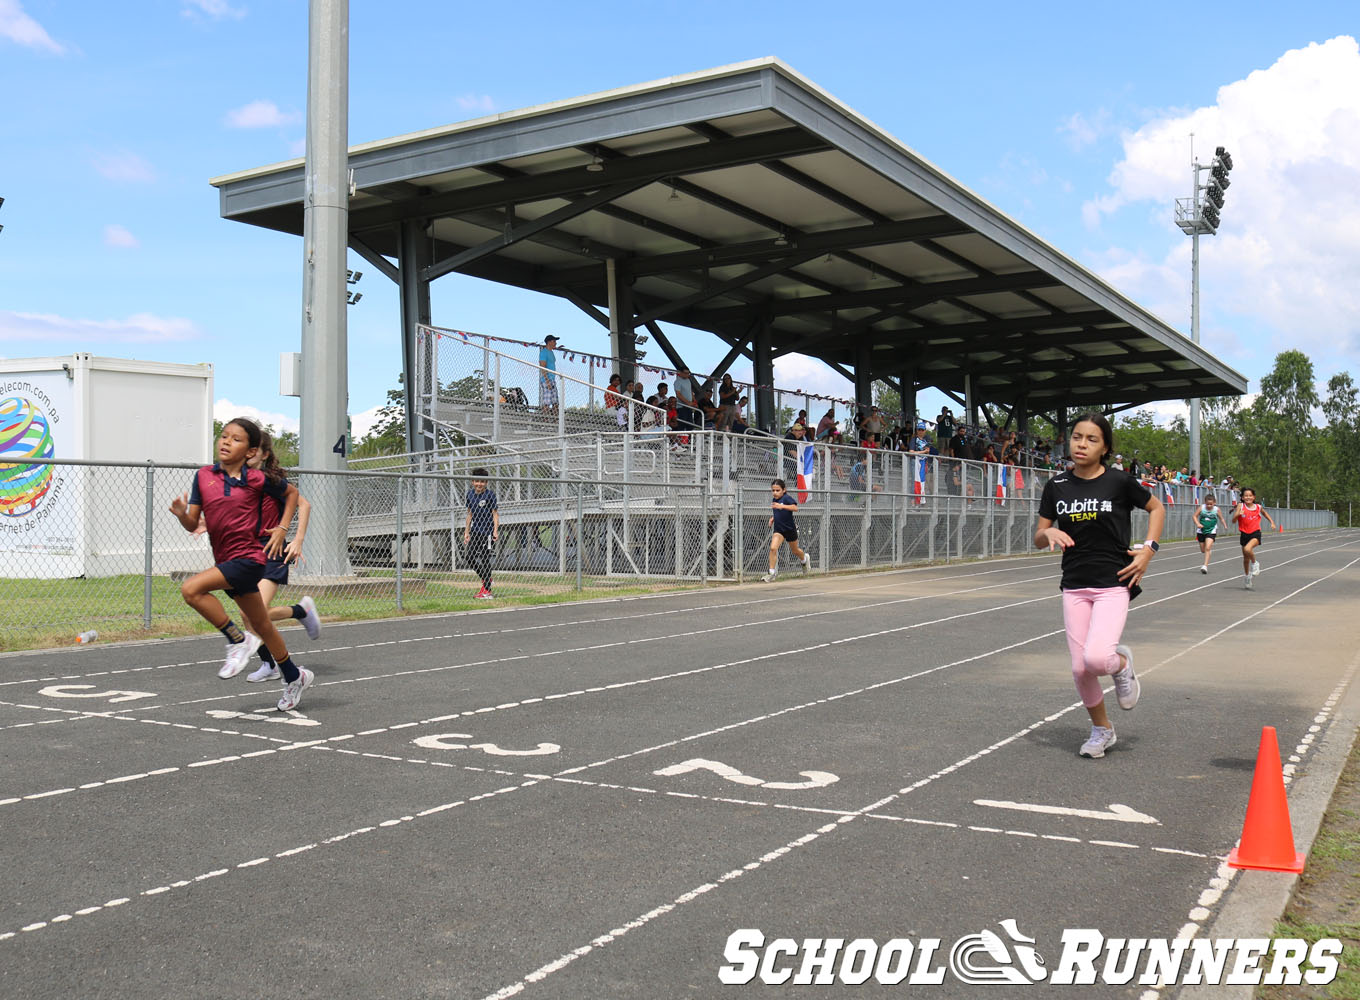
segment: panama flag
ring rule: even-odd
[[[996,503],[1000,505],[1004,504],[1009,480],[1009,466],[1001,465],[998,469],[996,491]]]
[[[815,464],[815,455],[813,443],[803,442],[798,445],[796,486],[798,504],[806,503],[813,484]]]
[[[913,478],[913,492],[916,498],[916,504],[924,504],[924,498],[923,494],[926,471],[926,459],[922,457],[918,457],[913,459],[915,466]]]
[[[1170,482],[1162,482],[1165,502],[1169,505],[1175,505],[1174,493]]]
[[[1194,501],[1198,503],[1202,502],[1203,492],[1201,485],[1196,485],[1194,489]]]

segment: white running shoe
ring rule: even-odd
[[[219,678],[228,679],[237,675],[246,666],[261,644],[262,640],[250,632],[246,631],[242,642],[232,644],[228,644],[226,658],[218,674]]]
[[[305,613],[302,623],[310,639],[315,640],[319,637],[321,622],[313,598],[309,596],[303,596],[299,602]]]
[[[276,664],[272,662],[262,662],[256,670],[247,675],[247,682],[257,683],[279,678],[281,674]]]
[[[1253,579],[1252,574],[1248,573],[1245,576],[1244,589],[1249,590],[1253,590]]]
[[[288,711],[294,709],[300,701],[303,692],[310,686],[314,679],[314,673],[305,667],[299,667],[299,675],[298,679],[284,685],[283,694],[279,700],[277,706],[280,711]]]
[[[1207,565],[1201,565],[1200,570],[1201,574],[1207,575],[1208,569]]]
[[[805,551],[802,561],[802,571],[804,575],[808,575],[810,572],[810,554]]]
[[[767,582],[765,583],[773,582],[776,578],[776,572],[771,571],[761,577],[761,582]]]
[[[1093,725],[1090,736],[1080,748],[1079,755],[1091,758],[1100,758],[1104,756],[1106,751],[1116,744],[1116,736],[1113,728],[1102,727]]]
[[[1113,675],[1113,680],[1118,702],[1122,710],[1132,710],[1136,705],[1140,696],[1141,686],[1134,670],[1132,653],[1128,646],[1120,644],[1115,647],[1116,652],[1125,658],[1125,667]]]
[[[1261,568],[1259,558],[1253,560],[1252,569],[1252,574],[1253,576],[1257,575],[1261,572]]]

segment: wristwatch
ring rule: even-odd
[[[1160,547],[1157,541],[1149,539],[1144,542],[1145,546],[1151,548],[1154,554],[1158,552]]]

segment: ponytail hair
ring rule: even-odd
[[[261,457],[260,469],[265,475],[268,482],[275,483],[286,481],[286,475],[275,454],[271,435],[266,431],[260,430],[261,440],[259,447],[259,453]]]

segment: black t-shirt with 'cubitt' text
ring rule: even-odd
[[[1123,471],[1107,468],[1102,474],[1092,479],[1080,479],[1069,470],[1054,476],[1045,486],[1039,508],[1040,517],[1047,518],[1073,538],[1075,544],[1063,551],[1060,589],[1105,588],[1125,585],[1116,574],[1131,561],[1128,554],[1131,530],[1131,510],[1144,509],[1151,498],[1150,492],[1135,478]]]

